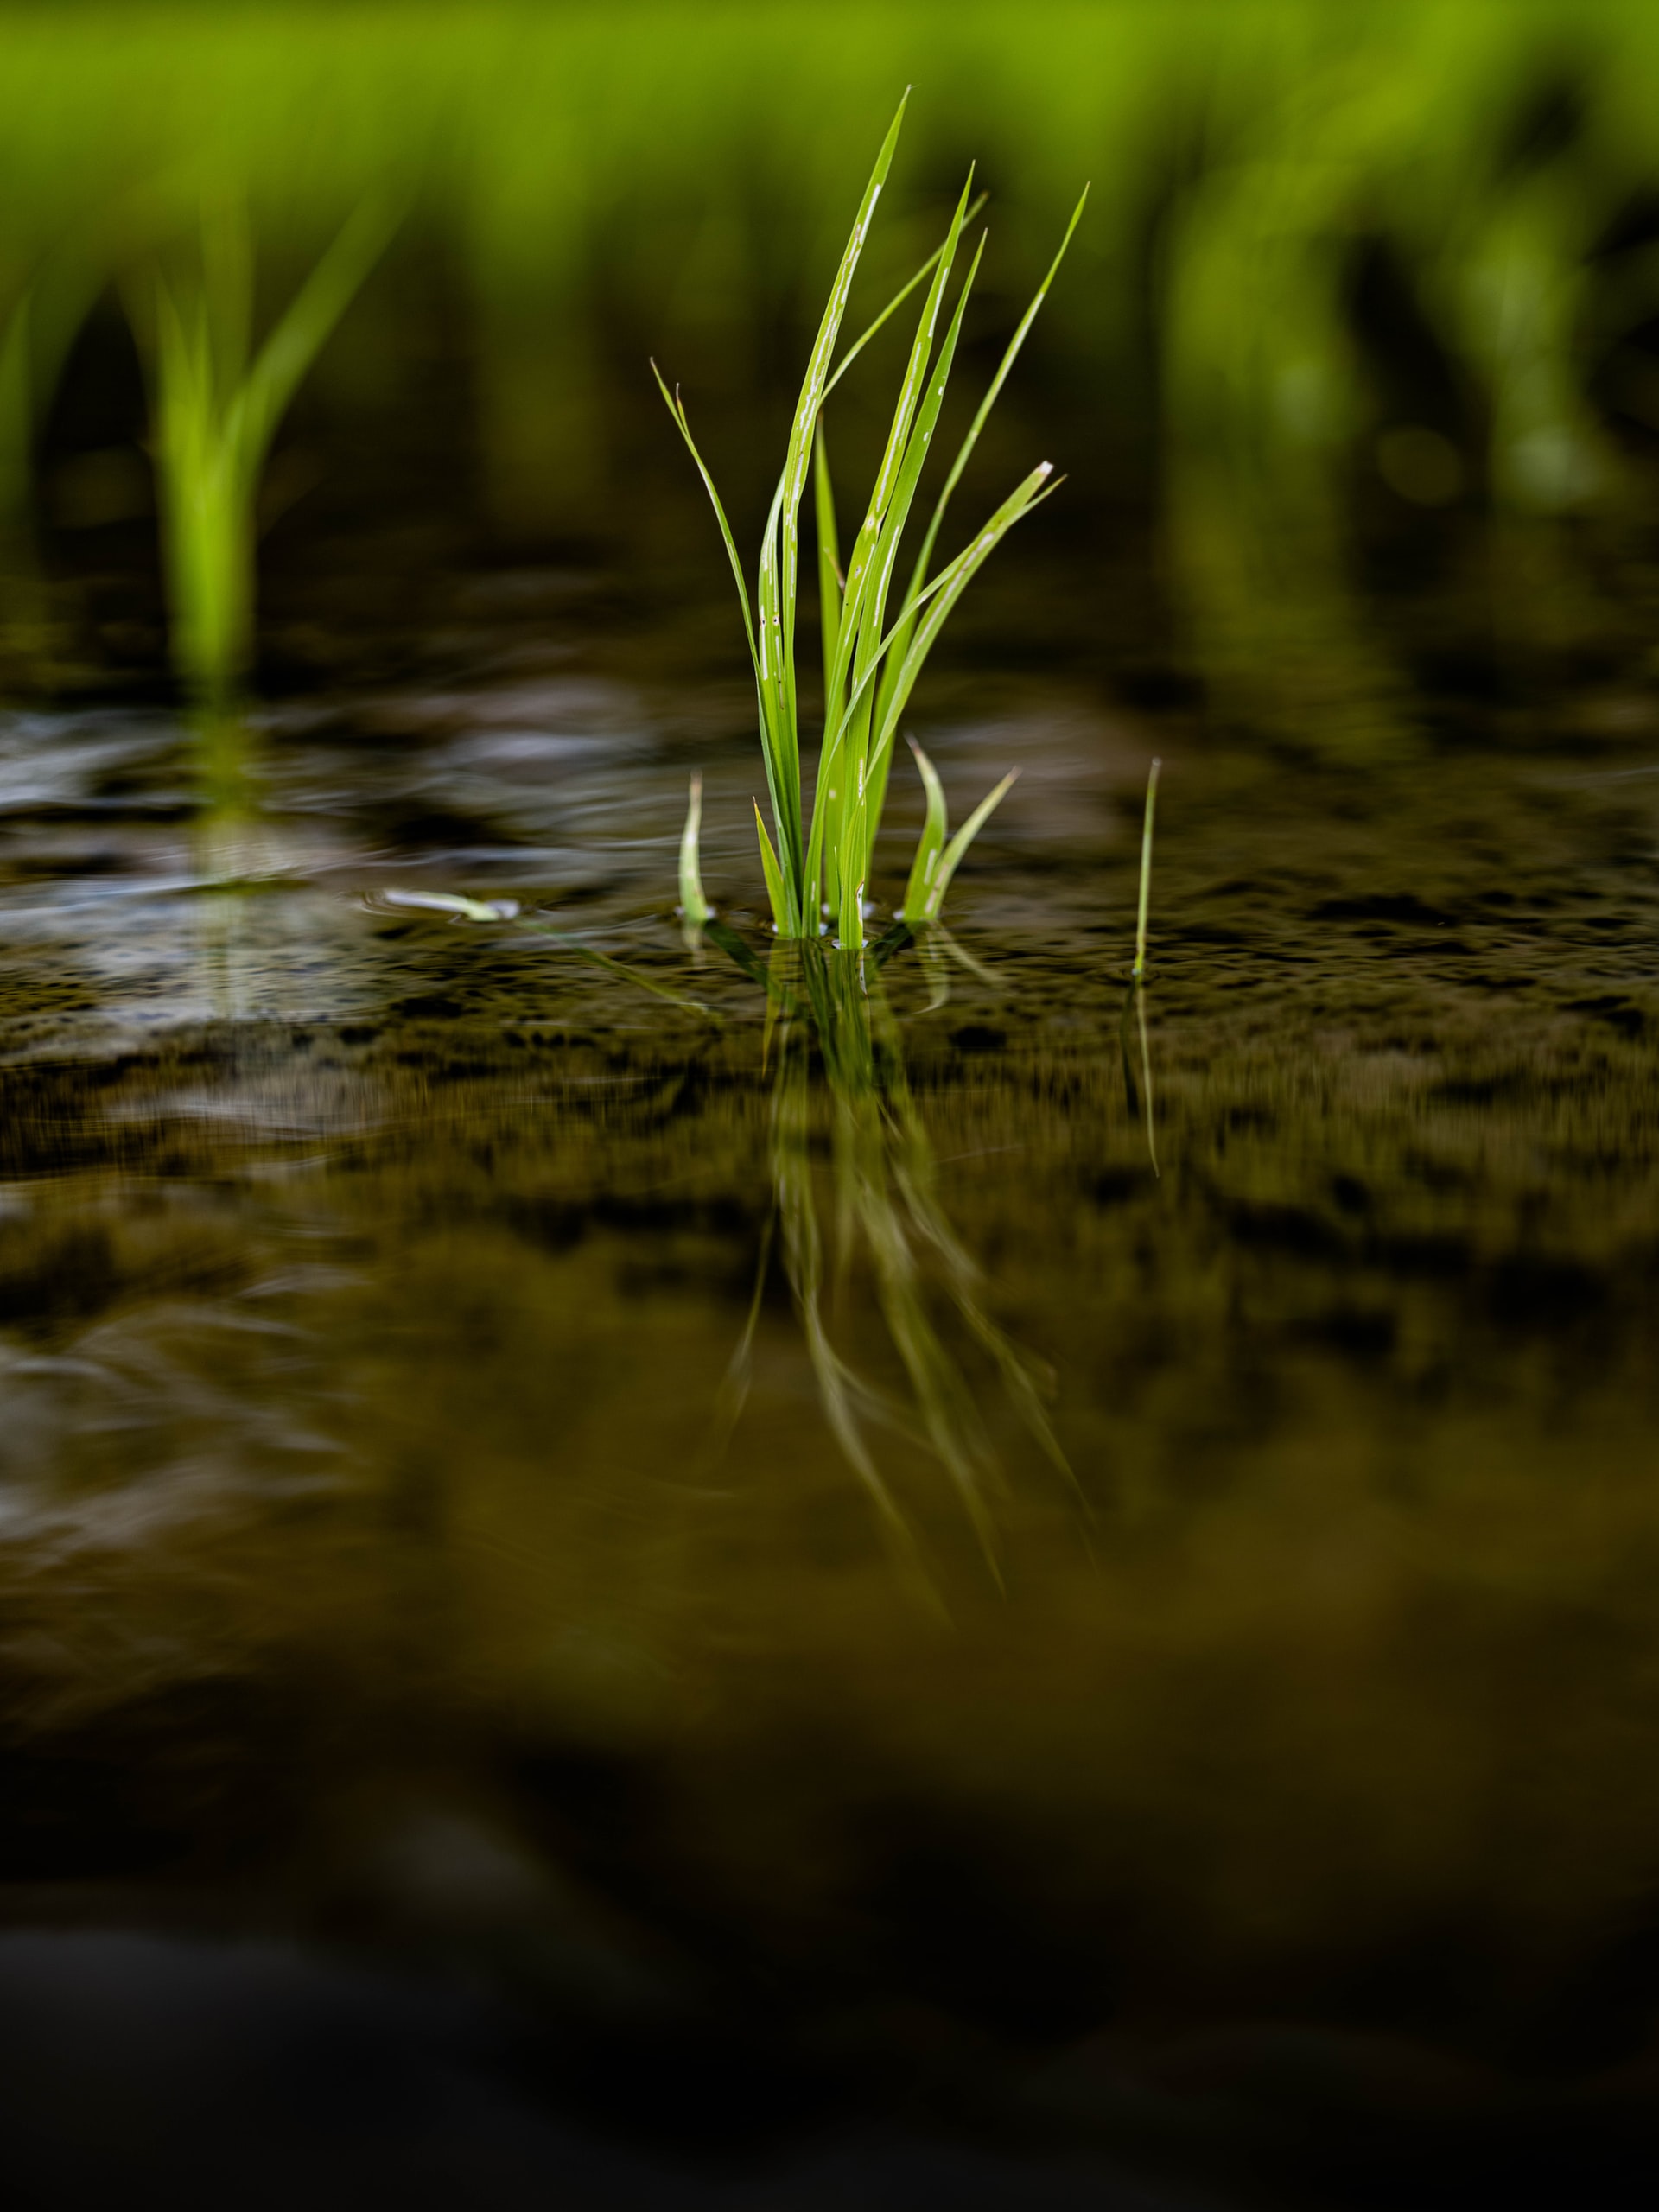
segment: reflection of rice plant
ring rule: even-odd
[[[946,507],[1082,213],[1081,200],[1055,260],[1015,334],[946,477],[896,616],[888,621],[888,600],[903,537],[940,414],[982,240],[936,348],[944,300],[969,208],[972,179],[964,187],[943,245],[832,371],[831,365],[855,271],[892,159],[903,116],[902,104],[880,153],[830,293],[795,410],[782,472],[766,521],[753,617],[734,542],[710,475],[693,442],[683,403],[657,379],[713,500],[739,591],[757,684],[760,734],[774,835],[756,813],[763,867],[776,930],[788,938],[817,936],[821,903],[836,919],[842,944],[861,946],[864,899],[899,721],[944,622],[976,571],[1011,527],[1053,489],[1048,462],[1034,468],[956,557],[928,574]],[[875,486],[842,569],[822,416],[829,393],[866,340],[924,279],[928,284]],[[823,728],[810,816],[803,797],[795,649],[799,562],[799,516],[810,469],[814,478],[824,677]],[[951,868],[1007,785],[1001,786],[946,851],[937,779],[928,780],[932,868],[912,873],[912,891],[935,915]]]
[[[980,1273],[951,1230],[937,1200],[931,1147],[906,1081],[899,1033],[873,961],[864,971],[810,944],[775,950],[764,974],[778,1027],[770,1139],[774,1203],[760,1257],[763,1275],[776,1240],[802,1325],[826,1417],[842,1451],[868,1491],[889,1532],[911,1548],[910,1525],[874,1450],[873,1433],[884,1429],[898,1438],[901,1468],[930,1456],[948,1473],[995,1572],[995,1547],[989,1496],[999,1477],[998,1458],[963,1370],[934,1319],[941,1307],[989,1358],[1016,1413],[1051,1462],[1072,1481],[1043,1404],[1033,1365],[983,1309]],[[874,1305],[909,1388],[907,1406],[866,1380],[838,1347],[831,1332],[832,1288],[825,1245],[833,1250],[835,1279],[845,1281],[861,1253],[873,1273]],[[830,1106],[831,1232],[827,1238],[814,1147],[812,1048],[816,1043]],[[741,1408],[760,1304],[759,1292],[728,1378],[721,1425],[727,1432]],[[753,957],[728,931],[718,937],[753,974]]]
[[[906,1080],[900,1033],[880,982],[882,963],[913,941],[911,929],[897,925],[858,962],[828,956],[818,941],[776,945],[765,960],[734,931],[709,914],[697,927],[766,994],[766,1053],[775,1056],[769,1138],[772,1203],[749,1317],[722,1389],[714,1448],[718,1457],[744,1407],[767,1268],[777,1247],[794,1299],[825,1415],[843,1455],[866,1486],[889,1533],[913,1554],[911,1526],[873,1447],[879,1429],[899,1440],[899,1472],[930,1457],[949,1475],[995,1573],[997,1558],[990,1503],[1001,1465],[962,1363],[948,1346],[936,1314],[968,1338],[995,1369],[1007,1401],[1032,1438],[1070,1484],[1076,1481],[1047,1419],[1035,1366],[984,1309],[980,1272],[951,1230],[938,1202],[931,1145]],[[687,1011],[717,1020],[711,1009],[504,899],[481,899],[453,893],[385,888],[368,903],[402,914],[531,931],[580,959]],[[906,1381],[908,1403],[868,1381],[838,1345],[830,1326],[835,1294],[861,1258],[873,1274],[874,1306]],[[816,1117],[815,1047],[830,1108],[831,1230],[826,1236]],[[920,940],[925,959],[945,952],[983,981],[995,982],[939,928]]]
[[[366,204],[350,219],[256,355],[252,348],[252,252],[245,213],[227,200],[204,207],[198,264],[181,283],[158,273],[153,298],[136,299],[135,321],[147,340],[152,364],[152,412],[175,665],[194,697],[215,710],[227,704],[249,660],[252,642],[257,496],[269,443],[302,380],[385,245],[393,222],[384,205]]]

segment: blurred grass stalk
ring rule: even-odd
[[[180,276],[156,270],[152,299],[137,298],[135,320],[151,363],[155,450],[173,657],[178,675],[197,705],[213,719],[229,715],[253,653],[257,491],[270,441],[301,383],[385,246],[396,219],[385,200],[367,201],[353,214],[257,353],[252,346],[254,252],[245,208],[235,195],[222,192],[203,205],[198,260]]]

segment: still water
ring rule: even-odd
[[[1659,1260],[1659,714],[1636,691],[1478,746],[1432,734],[1344,763],[1039,677],[935,683],[927,737],[958,815],[1010,765],[1021,779],[957,879],[947,942],[889,941],[862,970],[769,948],[746,814],[755,773],[742,694],[559,644],[562,579],[512,576],[512,634],[434,680],[266,709],[247,734],[248,779],[200,818],[183,731],[164,710],[13,715],[0,733],[5,842],[0,1216],[0,2050],[14,2202],[73,2204],[153,2176],[181,2202],[830,2208],[1467,2204],[1541,2180],[1583,2204],[1659,2154],[1659,1532],[1652,1302]],[[689,945],[670,909],[690,766],[706,772],[704,879],[730,931]],[[1151,753],[1164,756],[1148,982],[1128,988],[1141,788]],[[387,898],[416,892],[518,901],[517,918],[474,925]],[[905,797],[884,887],[899,886],[920,806]]]

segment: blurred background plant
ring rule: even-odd
[[[161,265],[133,283],[130,305],[149,372],[171,654],[180,682],[198,708],[217,720],[232,710],[253,647],[257,496],[270,442],[295,394],[391,234],[390,211],[372,200],[353,213],[256,352],[253,342],[254,261],[245,212],[238,200],[222,197],[202,206],[197,248],[181,276]]]
[[[1649,526],[1659,429],[1659,22],[1641,0],[1363,0],[1338,11],[1316,0],[1037,0],[1016,16],[984,0],[849,6],[822,25],[778,5],[559,4],[100,6],[6,10],[9,120],[0,154],[0,524],[7,538],[3,678],[13,696],[162,682],[167,656],[141,372],[115,304],[143,264],[131,210],[163,180],[203,205],[245,207],[251,326],[270,328],[365,204],[407,202],[409,220],[273,437],[264,683],[302,685],[340,673],[383,604],[404,619],[431,569],[579,557],[611,563],[654,607],[713,595],[699,497],[649,425],[648,351],[672,359],[741,543],[753,540],[771,490],[766,474],[848,217],[848,183],[906,80],[917,83],[906,170],[861,276],[872,308],[928,250],[968,154],[979,156],[996,250],[962,341],[977,366],[1047,265],[1056,215],[1092,177],[1091,219],[974,471],[993,487],[1039,432],[1071,470],[1066,503],[1033,531],[1030,569],[991,587],[953,652],[1039,645],[1048,599],[1093,600],[1103,664],[1204,686],[1215,705],[1353,753],[1410,742],[1410,677],[1384,603],[1455,582],[1535,674],[1540,651],[1583,645],[1602,535]],[[176,436],[158,451],[175,601],[181,602]],[[881,433],[853,406],[836,455],[859,474]],[[180,628],[181,672],[198,686],[213,656],[193,617]],[[710,625],[704,660],[731,673],[737,658]],[[228,601],[226,664],[244,655]]]

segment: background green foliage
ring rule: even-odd
[[[872,301],[932,242],[944,197],[971,155],[991,190],[995,250],[976,341],[992,345],[1031,293],[1081,178],[1094,188],[1072,264],[1033,347],[1033,392],[980,460],[995,479],[1037,416],[1060,424],[1077,513],[1154,517],[1186,627],[1212,670],[1247,689],[1252,668],[1301,657],[1324,726],[1359,739],[1387,721],[1389,679],[1344,594],[1355,492],[1431,514],[1471,510],[1528,526],[1647,507],[1644,444],[1659,423],[1659,14],[1637,0],[1104,0],[847,5],[829,16],[767,4],[318,6],[264,3],[218,9],[151,5],[12,10],[4,23],[6,127],[0,140],[0,510],[20,528],[64,360],[99,296],[185,235],[207,191],[246,196],[260,261],[264,323],[366,195],[392,193],[412,207],[395,256],[349,315],[319,373],[341,447],[372,442],[387,409],[413,405],[423,340],[398,270],[419,264],[467,358],[470,437],[487,526],[507,543],[615,530],[625,514],[690,550],[705,527],[649,408],[646,352],[676,363],[743,540],[854,198],[898,92],[914,81],[908,143],[866,278]]]

